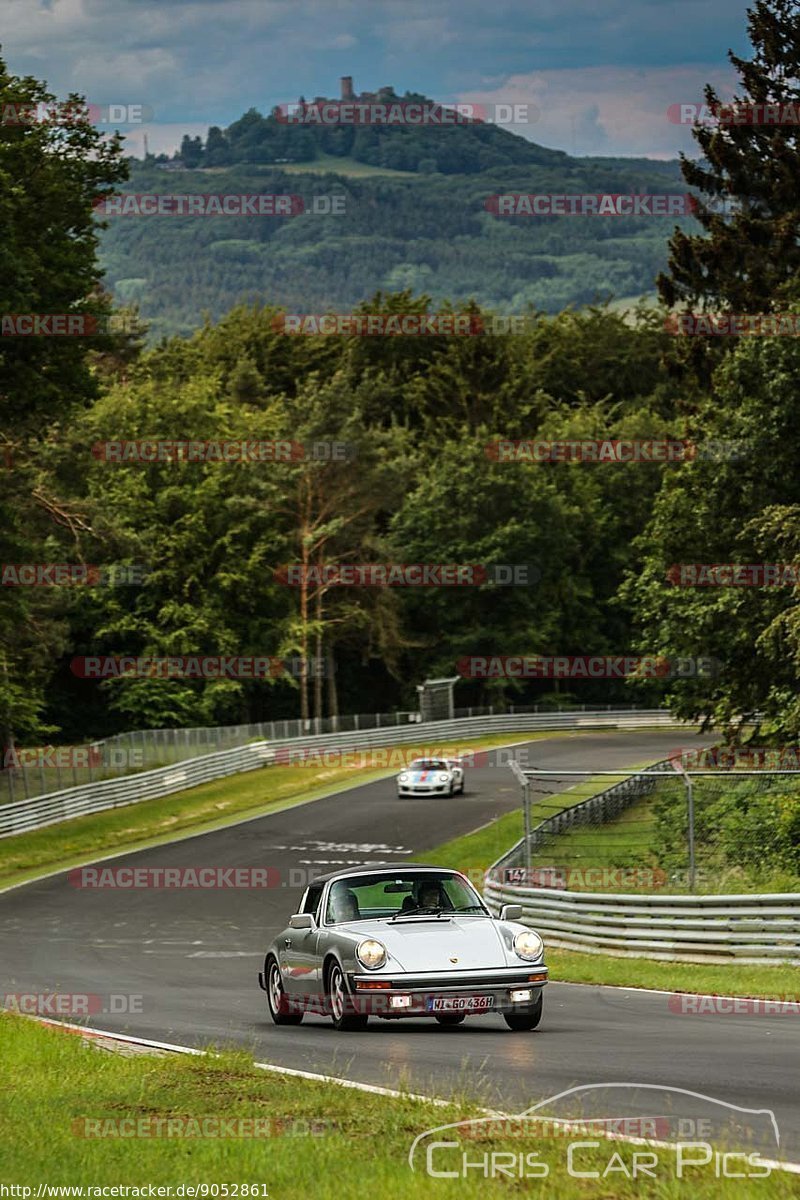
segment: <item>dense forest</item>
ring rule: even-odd
[[[312,172],[291,173],[288,167],[243,161],[231,166],[165,169],[153,159],[130,161],[131,176],[123,191],[139,195],[210,193],[297,195],[307,210],[295,216],[109,215],[101,241],[101,262],[108,286],[121,303],[136,303],[150,325],[150,338],[194,331],[206,313],[217,320],[238,303],[268,302],[303,312],[347,311],[378,291],[411,290],[429,295],[434,303],[474,301],[500,312],[523,313],[530,307],[549,313],[617,298],[634,299],[654,291],[654,278],[667,265],[668,239],[677,224],[688,231],[698,226],[693,216],[603,215],[498,216],[487,208],[495,194],[687,194],[676,162],[577,159],[544,149],[492,127],[482,132],[497,134],[522,148],[522,163],[466,173],[401,174],[392,170],[365,176],[345,172],[344,160],[329,156]],[[414,136],[455,141],[468,130],[417,131]],[[313,212],[315,198],[338,197],[336,212]],[[383,131],[401,138],[405,130]]]
[[[757,710],[774,736],[800,731],[800,622],[796,586],[676,587],[680,563],[794,563],[800,556],[800,483],[794,461],[800,344],[792,337],[681,339],[664,328],[667,309],[694,306],[753,313],[790,309],[797,297],[798,200],[784,180],[800,166],[797,131],[740,126],[699,134],[706,164],[685,163],[672,189],[739,200],[727,217],[702,207],[694,230],[674,231],[658,284],[664,307],[620,315],[602,303],[560,312],[580,277],[589,292],[634,290],[654,285],[656,234],[626,218],[493,221],[482,204],[488,190],[621,191],[667,186],[658,163],[646,180],[635,164],[623,181],[616,166],[567,160],[410,181],[338,179],[351,203],[345,217],[261,219],[245,232],[234,218],[127,220],[103,234],[109,273],[103,290],[93,204],[123,187],[141,193],[163,178],[177,192],[186,178],[148,163],[130,178],[120,147],[79,122],[72,128],[0,128],[5,308],[13,313],[95,310],[138,302],[167,326],[206,306],[210,315],[188,336],[167,336],[148,346],[133,309],[123,309],[123,329],[97,339],[5,338],[0,352],[2,563],[76,563],[135,567],[125,587],[93,582],[0,589],[0,724],[4,741],[86,737],[124,728],[225,723],[284,716],[409,708],[424,677],[453,674],[464,655],[642,655],[714,659],[715,672],[676,679],[559,683],[561,699],[601,702],[668,700],[683,715],[712,717],[726,728]],[[372,313],[531,311],[522,333],[419,337],[288,336],[276,319],[284,307],[310,312],[326,305]],[[72,660],[84,655],[270,655],[325,662],[325,674],[262,680],[168,680],[129,675],[98,681],[80,675]],[[527,584],[507,587],[490,577],[469,587],[287,586],[285,567],[391,563],[531,566]],[[666,462],[505,461],[491,450],[499,440],[679,439],[713,450]],[[300,452],[272,461],[121,461],[102,447],[152,439],[346,445],[345,457]],[[461,704],[536,702],[557,690],[554,681],[496,678],[459,684]],[[0,94],[10,102],[46,97],[42,86],[0,70]],[[246,190],[256,168],[236,165],[191,189]],[[766,30],[758,68],[781,86],[781,49]],[[296,192],[298,182],[265,166],[264,187]],[[221,314],[215,309],[247,288],[251,268],[255,296]],[[740,246],[741,271],[729,256],[732,239]]]

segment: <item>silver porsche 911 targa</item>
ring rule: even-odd
[[[547,981],[541,937],[518,922],[523,912],[518,905],[505,905],[498,919],[492,916],[467,878],[454,870],[412,864],[353,867],[318,878],[306,889],[299,909],[268,950],[258,984],[266,992],[270,1015],[277,1025],[298,1025],[307,1011],[330,1016],[337,1030],[364,1029],[371,1014],[386,1019],[430,1017],[447,1026],[460,1024],[468,1016],[500,1012],[511,1030],[524,1031],[535,1029],[542,1015],[542,990]]]

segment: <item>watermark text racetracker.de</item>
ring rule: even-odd
[[[123,890],[128,891],[169,890],[196,890],[205,891],[228,890],[256,890],[277,888],[283,885],[279,868],[266,866],[244,867],[203,866],[187,867],[125,867],[95,866],[77,868],[69,872],[69,885],[80,890]]]
[[[0,125],[13,126],[58,125],[74,125],[80,123],[99,125],[141,124],[154,119],[154,111],[151,106],[140,102],[115,102],[101,105],[87,102],[52,101],[48,102],[40,101],[36,103],[8,103],[0,106]]]
[[[104,743],[82,746],[63,746],[11,747],[5,750],[0,761],[4,770],[46,769],[50,770],[105,769],[142,768],[145,764],[144,750],[140,748],[123,749],[109,746]]]
[[[700,460],[730,460],[744,457],[745,451],[742,443],[730,440],[716,440],[697,443],[685,439],[663,438],[619,439],[609,438],[577,438],[562,440],[526,439],[519,440],[503,439],[488,444],[483,448],[487,458],[501,463],[520,462],[542,463],[575,462],[595,464],[624,463],[676,463]]]
[[[667,333],[676,336],[715,337],[800,336],[800,312],[745,313],[723,312],[675,312],[665,317],[664,328]]]
[[[74,1136],[85,1138],[136,1139],[266,1139],[278,1137],[321,1136],[333,1129],[335,1123],[325,1120],[298,1118],[294,1117],[278,1118],[264,1116],[242,1117],[207,1115],[193,1117],[164,1114],[158,1115],[111,1117],[77,1117],[72,1122],[71,1128]],[[225,1195],[218,1191],[208,1195]]]
[[[711,994],[673,993],[667,997],[667,1007],[670,1013],[679,1015],[700,1016],[746,1016],[770,1018],[792,1017],[796,1018],[800,1017],[800,994],[753,998]]]
[[[502,869],[502,882],[508,885],[565,890],[617,891],[621,892],[638,891],[649,892],[667,885],[667,874],[663,869],[640,866],[619,867],[597,866],[570,867],[566,866],[542,866],[529,868],[521,867],[507,867]]]
[[[275,570],[275,581],[286,586],[345,587],[474,587],[490,584],[501,586],[532,586],[541,579],[541,570],[532,564],[491,564],[425,563],[339,563],[312,565],[300,563],[288,564]]]
[[[719,101],[710,105],[704,102],[672,103],[667,110],[667,119],[674,124],[721,126],[777,126],[800,127],[800,104],[788,102],[778,103],[763,102]]]
[[[666,578],[673,586],[686,587],[797,587],[800,583],[800,565],[787,563],[674,563],[667,569]]]
[[[214,865],[149,867],[145,866],[117,866],[103,865],[75,868],[68,873],[69,886],[79,890],[162,891],[216,891],[220,890],[251,891],[270,890],[280,888],[303,889],[330,870],[330,863],[322,861],[316,864],[303,860],[300,865],[287,868],[262,864],[255,866],[233,866]],[[338,853],[359,853],[361,857],[350,860],[351,864],[361,864],[365,857],[387,850],[377,844],[349,844],[343,851],[340,843],[334,843]],[[470,868],[459,873],[480,887],[485,879],[484,868]]]
[[[102,565],[67,563],[0,563],[0,586],[8,587],[111,586],[137,586],[145,583],[150,570],[143,564],[131,564],[115,563]]]
[[[186,440],[147,438],[135,440],[117,440],[94,443],[91,450],[92,456],[101,462],[141,465],[178,462],[198,463],[294,463],[307,461],[322,462],[346,462],[357,456],[354,444],[337,440],[316,440],[303,443],[288,439],[269,440],[199,439]]]
[[[161,217],[165,216],[188,217],[257,217],[261,216],[282,217],[341,215],[347,211],[347,197],[343,192],[327,194],[316,194],[306,198],[298,194],[248,193],[151,193],[147,194],[123,193],[100,197],[93,204],[94,213],[101,217]]]
[[[474,123],[490,123],[500,125],[529,124],[539,120],[540,110],[533,102],[499,102],[478,104],[470,102],[447,104],[400,99],[391,94],[378,99],[358,97],[280,104],[273,109],[273,114],[280,123],[313,126],[393,126],[438,128],[468,125]]]
[[[709,747],[677,747],[666,756],[676,770],[717,770],[724,771],[739,770],[756,771],[760,770],[769,771],[781,770],[800,771],[800,745],[777,746],[737,745],[724,745]]]
[[[80,679],[103,680],[111,678],[187,679],[206,680],[230,679],[235,680],[261,680],[274,678],[328,676],[336,667],[326,657],[303,658],[299,656],[282,657],[262,655],[194,655],[156,657],[144,655],[100,656],[75,656],[70,663],[70,671]]]
[[[620,194],[616,193],[574,194],[510,194],[494,194],[484,201],[485,210],[497,217],[536,216],[611,216],[679,217],[693,214],[697,208],[696,198],[689,194]]]
[[[566,679],[572,681],[608,679],[672,679],[714,676],[719,673],[720,663],[713,657],[669,657],[658,655],[586,655],[582,656],[499,654],[464,656],[457,661],[456,670],[462,678],[475,679],[510,678],[517,679]]]
[[[122,1014],[138,1014],[144,1012],[144,998],[142,994],[105,994],[70,992],[34,992],[0,993],[0,1000],[3,1011],[32,1016],[75,1017]]]
[[[461,767],[482,768],[489,766],[506,766],[513,762],[523,767],[528,765],[532,752],[526,747],[499,747],[485,750],[438,744],[408,748],[401,746],[374,748],[305,746],[301,745],[282,746],[276,749],[273,761],[276,765],[296,765],[316,768],[343,767],[349,769],[390,769],[405,770],[412,762],[422,759],[457,759]]]

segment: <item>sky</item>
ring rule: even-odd
[[[227,126],[251,106],[266,114],[272,106],[318,95],[338,96],[341,75],[353,75],[356,92],[392,84],[398,93],[412,90],[444,102],[525,103],[534,119],[509,128],[532,141],[576,155],[626,155],[666,159],[695,151],[688,125],[674,123],[665,115],[672,104],[702,103],[703,85],[710,82],[724,100],[733,97],[737,78],[727,59],[727,49],[749,56],[744,0],[327,0],[0,0],[0,45],[10,72],[44,79],[58,97],[77,90],[92,104],[144,105],[148,120],[121,124],[130,154],[141,155],[145,129],[151,152],[174,150],[185,132],[204,135],[210,125]]]

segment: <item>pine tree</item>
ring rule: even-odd
[[[701,192],[696,215],[706,234],[689,235],[677,229],[670,243],[669,274],[658,276],[659,293],[669,307],[702,301],[705,308],[723,307],[735,312],[766,312],[781,309],[800,275],[800,5],[797,0],[758,0],[748,12],[748,29],[755,56],[749,61],[729,52],[728,57],[739,74],[743,96],[734,98],[734,114],[723,112],[718,126],[694,126],[693,135],[705,157],[694,162],[681,155],[683,177],[689,185]],[[706,105],[714,113],[722,101],[710,85],[704,89]],[[775,112],[763,113],[764,105],[781,105],[781,125],[775,124]],[[716,202],[730,200],[732,211],[725,216]],[[737,123],[729,118],[745,111],[749,121]]]

